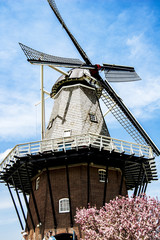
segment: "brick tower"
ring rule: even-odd
[[[28,224],[30,229],[34,229],[32,225],[38,226],[37,230],[37,234],[44,235],[50,230],[54,232],[57,239],[63,239],[64,234],[68,233],[72,234],[73,228],[78,238],[82,235],[75,223],[74,218],[77,207],[86,207],[90,204],[101,208],[106,202],[120,194],[127,195],[127,189],[125,179],[123,173],[124,163],[116,163],[117,159],[112,159],[108,156],[111,155],[110,136],[99,105],[96,88],[86,80],[86,76],[91,77],[89,71],[79,69],[69,70],[69,77],[61,76],[54,85],[52,89],[51,95],[54,99],[54,104],[43,142],[41,146],[41,153],[30,156],[38,166],[38,171],[33,177],[31,181],[32,189],[34,196],[30,195],[29,208],[32,215],[32,220],[28,213]],[[34,203],[34,198],[36,203],[40,220],[39,224]],[[34,236],[34,231],[30,230],[30,237]],[[31,162],[27,156],[27,161]],[[67,239],[67,234],[64,238]]]
[[[149,182],[157,179],[156,169],[154,159],[154,155],[160,155],[159,150],[152,141],[110,85],[108,81],[112,79],[124,81],[129,80],[137,80],[139,78],[134,69],[130,67],[105,64],[102,66],[92,64],[87,56],[66,26],[53,0],[48,0],[49,4],[80,53],[85,62],[75,59],[63,58],[50,55],[34,50],[22,44],[20,44],[29,62],[35,64],[46,65],[62,73],[62,75],[55,83],[52,88],[50,96],[55,100],[47,128],[44,130],[43,111],[42,107],[42,140],[34,142],[20,144],[15,146],[0,165],[0,179],[7,184],[21,227],[29,233],[30,240],[42,240],[50,229],[58,240],[79,239],[81,236],[81,232],[74,220],[76,208],[85,207],[96,205],[98,208],[102,207],[105,203],[119,195],[126,195],[129,190],[134,190],[135,196],[145,192]],[[100,97],[108,108],[127,131],[138,143],[133,143],[117,139],[111,138],[102,113],[99,102]],[[103,81],[99,74],[100,68],[105,71],[106,81]],[[72,69],[67,72],[58,69],[57,66],[68,67]],[[43,90],[43,83],[41,89],[42,95],[41,104],[44,105]],[[26,216],[22,202],[23,197],[27,211]],[[16,198],[14,196],[11,188],[15,188]],[[21,210],[21,215],[16,204],[18,203]]]

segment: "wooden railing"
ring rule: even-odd
[[[26,156],[29,154],[35,155],[39,153],[43,153],[45,151],[67,151],[72,149],[76,149],[78,150],[80,148],[92,146],[97,148],[101,151],[103,149],[112,152],[112,151],[120,153],[124,153],[128,155],[133,155],[139,157],[143,157],[149,159],[153,158],[153,153],[151,147],[134,143],[129,142],[116,139],[113,138],[94,134],[90,133],[88,134],[80,135],[61,138],[44,140],[16,145],[5,158],[0,165],[0,172],[5,168],[8,166],[13,165],[16,160],[15,156],[19,157]]]

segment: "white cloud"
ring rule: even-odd
[[[146,118],[154,118],[158,113],[156,112],[160,110],[160,83],[159,85],[160,80],[160,76],[156,77],[158,78],[147,79],[140,81],[142,82],[130,83],[121,83],[121,86],[114,86],[119,89],[117,90],[119,95],[123,100],[126,105],[130,108],[133,113],[134,110],[134,114],[138,117],[145,119]]]
[[[2,94],[0,98],[0,113],[1,111],[0,120],[1,124],[0,126],[0,130],[1,134],[0,137],[1,139],[5,139],[9,137],[12,138],[16,136],[17,138],[24,137],[31,135],[32,137],[35,133],[36,129],[36,125],[37,123],[38,128],[40,123],[38,118],[36,123],[36,110],[36,109],[34,105],[37,101],[37,98],[36,93],[32,92],[26,92],[25,90],[24,94],[19,92],[12,94],[12,90],[10,88],[8,91],[2,90]],[[7,101],[2,97],[6,95],[10,96],[7,100]]]
[[[145,55],[149,52],[146,52],[147,47],[142,40],[143,38],[143,33],[141,33],[137,36],[134,35],[132,38],[127,39],[127,44],[130,48],[130,57],[133,58],[137,58],[141,56],[144,56],[145,53]]]

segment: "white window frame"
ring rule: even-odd
[[[63,198],[59,200],[59,213],[65,213],[70,212],[69,198]]]
[[[63,136],[66,137],[70,137],[71,135],[71,130],[64,130]]]
[[[99,169],[98,172],[99,178],[99,182],[105,182],[106,172],[106,170],[104,169]],[[107,181],[108,183],[108,179],[107,177]]]

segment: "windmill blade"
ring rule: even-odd
[[[110,64],[103,64],[103,68],[102,66],[103,70],[121,70],[133,72],[135,71],[134,67],[120,65]]]
[[[47,0],[51,8],[55,14],[57,18],[65,30],[72,41],[77,49],[81,56],[85,62],[86,64],[90,65],[91,63],[91,62],[86,54],[79,44],[75,38],[71,33],[69,30],[60,14],[58,9],[54,0]]]
[[[111,70],[109,71],[104,70],[106,80],[110,82],[126,82],[137,81],[141,80],[141,79],[136,72],[124,71]]]
[[[104,64],[103,63],[103,67],[102,67],[104,71],[106,80],[110,82],[124,82],[137,81],[141,80],[141,79],[135,71],[136,70],[132,67],[122,66],[118,65]]]
[[[75,67],[79,67],[83,65],[85,63],[81,61],[82,60],[71,58],[64,58],[47,54],[44,53],[33,49],[21,43],[19,43],[19,44],[27,58],[27,59],[30,63],[37,64],[42,64],[58,66],[64,67],[68,67],[70,68]]]
[[[131,136],[137,143],[144,145],[150,145],[153,150],[153,151],[156,155],[160,155],[160,151],[159,150],[152,140],[150,138],[142,127],[135,118],[116,93],[107,81],[104,82],[102,79],[98,81],[100,81],[103,88],[101,98],[106,106],[109,108],[114,116],[124,128]]]

